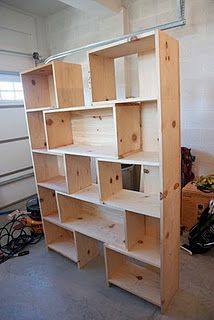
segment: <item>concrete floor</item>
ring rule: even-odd
[[[121,289],[114,286],[110,287],[106,286],[103,256],[99,257],[79,271],[74,263],[53,251],[47,251],[43,240],[36,245],[31,246],[29,255],[12,259],[0,265],[0,320],[98,320],[162,320],[175,319],[183,320],[187,319],[198,320],[214,320],[214,250],[202,255],[191,256],[181,250],[181,275],[180,288],[166,314],[161,316],[159,308]]]

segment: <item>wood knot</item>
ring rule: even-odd
[[[169,232],[167,232],[165,238],[168,239],[169,237]]]
[[[77,176],[79,176],[79,171],[77,171]]]
[[[51,119],[47,119],[46,122],[47,125],[50,126],[53,124],[53,120]]]
[[[61,122],[64,123],[64,119],[62,119]]]
[[[172,127],[175,128],[176,126],[176,121],[174,121],[176,120],[172,121]]]
[[[81,217],[76,218],[79,220],[80,220],[84,219]]]
[[[121,144],[122,142],[122,137],[120,140]]]
[[[110,184],[114,181],[112,180],[114,179],[110,178]]]
[[[132,141],[136,141],[137,140],[137,136],[138,135],[134,134],[132,136]]]
[[[42,198],[40,198],[40,202],[43,202],[45,200]]]
[[[179,188],[179,183],[175,183],[174,187],[174,191],[175,190]]]
[[[55,197],[55,192],[54,193],[53,191],[52,196]]]
[[[142,280],[144,278],[141,276],[136,276],[137,280]]]
[[[110,225],[109,224],[109,228],[112,228],[116,225],[114,224]]]
[[[88,248],[87,254],[90,254],[90,250]]]
[[[143,244],[143,240],[139,240],[137,241],[139,244]]]
[[[119,180],[119,176],[117,174],[116,176],[116,180]]]
[[[33,79],[32,78],[31,82],[34,87],[36,85],[36,81]]]

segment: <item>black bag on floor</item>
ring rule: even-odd
[[[194,225],[189,232],[189,238],[188,236],[189,244],[189,245],[186,244],[180,247],[190,252],[191,254],[196,253],[204,253],[208,251],[213,247],[214,247],[214,200],[211,200],[210,203],[209,207],[206,208],[201,215],[197,224]]]

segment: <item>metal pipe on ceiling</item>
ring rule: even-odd
[[[169,29],[178,27],[183,26],[186,24],[185,15],[185,0],[177,0],[177,8],[179,19],[168,23],[162,24],[149,28],[141,30],[131,33],[117,37],[113,39],[106,40],[97,42],[77,48],[69,50],[56,54],[50,56],[44,60],[45,65],[46,64],[54,60],[60,59],[83,51],[87,51],[93,49],[97,47],[115,43],[115,42],[127,39],[150,31],[158,29],[161,30],[167,30]]]
[[[33,58],[32,57],[32,53],[26,53],[18,51],[13,50],[1,49],[0,48],[0,53],[7,54],[12,54],[29,57]]]

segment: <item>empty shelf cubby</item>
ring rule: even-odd
[[[91,50],[88,54],[90,73],[90,84],[92,97],[92,101],[95,102],[110,100],[116,100],[120,96],[119,91],[121,84],[121,74],[125,71],[116,62],[122,57],[129,57],[136,65],[135,69],[138,73],[130,75],[134,80],[135,87],[133,87],[131,93],[137,97],[131,100],[136,101],[136,98],[143,101],[156,100],[158,95],[157,56],[155,46],[155,31],[150,31],[152,32],[128,40],[123,40],[112,45],[112,44]],[[127,84],[125,75],[123,81],[124,88]],[[118,66],[119,68],[120,74],[118,74]],[[129,70],[130,73],[133,70]],[[120,83],[118,80],[119,77]]]
[[[111,105],[100,107],[88,107],[48,111],[44,112],[47,136],[47,144],[49,149],[55,149],[59,152],[70,154],[75,154],[93,156],[120,157],[126,154],[141,150],[140,118],[140,108],[139,104],[126,104],[124,105]],[[124,125],[129,122],[129,126]]]
[[[125,210],[129,210],[138,213],[159,218],[160,216],[160,205],[159,194],[149,194],[141,192],[123,189],[122,175],[121,163],[117,162],[112,162],[105,160],[98,160],[98,181],[100,196],[101,201],[107,205],[120,208]]]
[[[130,211],[126,211],[125,217],[126,237],[126,249],[130,252],[132,256],[139,260],[143,261],[157,267],[160,267],[160,219],[135,213]]]
[[[109,284],[113,284],[134,294],[159,306],[160,306],[160,269],[153,267],[133,259],[110,248],[107,245],[105,248],[106,268],[106,272],[107,280]]]
[[[67,107],[84,105],[83,87],[82,78],[82,74],[81,65],[67,63],[59,61],[54,61],[46,65],[43,65],[25,72],[21,74],[24,92],[26,109],[48,108],[59,107]]]
[[[94,238],[100,241],[108,243],[116,244],[123,247],[125,246],[124,217],[124,212],[120,210],[105,207],[101,205],[88,202],[77,199],[65,194],[57,193],[57,197],[60,220],[67,227],[71,228],[76,231]]]
[[[37,152],[33,152],[34,167],[35,171],[36,178],[38,185],[44,187],[58,191],[61,191],[66,192],[67,190],[65,175],[64,164],[64,160],[63,156],[59,155],[44,153]]]
[[[61,254],[75,262],[77,262],[77,254],[75,242],[74,237],[74,233],[60,226],[50,222],[45,219],[43,219],[43,225],[45,232],[46,241],[48,248],[49,248]]]

